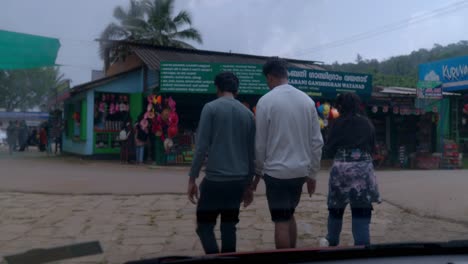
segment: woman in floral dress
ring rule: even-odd
[[[352,211],[352,229],[355,245],[370,245],[369,227],[373,208],[371,203],[380,203],[380,197],[373,166],[372,153],[375,147],[375,130],[368,118],[359,113],[361,104],[359,97],[352,93],[346,93],[338,96],[336,104],[341,116],[336,119],[330,129],[325,151],[334,157],[334,162],[330,173],[328,201],[329,216],[328,221],[328,234],[326,239],[322,239],[321,244],[327,246],[338,246],[345,208],[349,203]]]

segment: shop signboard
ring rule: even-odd
[[[216,88],[214,84],[214,79],[217,74],[221,72],[228,71],[234,72],[238,76],[240,83],[239,92],[242,94],[263,94],[269,91],[264,77],[262,73],[262,66],[254,64],[232,64],[210,63],[193,63],[171,62],[161,62],[160,75],[160,88],[162,92],[185,93],[194,93],[209,94],[216,93]]]
[[[440,82],[436,81],[418,81],[417,86],[417,98],[424,99],[442,99],[443,97],[442,89],[442,85]]]
[[[186,93],[215,93],[216,91],[213,80],[218,73],[225,71],[230,71],[235,73],[238,77],[240,81],[240,85],[239,90],[240,94],[253,94],[262,95],[269,91],[265,78],[262,73],[262,65],[258,64],[233,64],[219,63],[161,62],[160,83],[161,92]],[[290,84],[312,96],[329,97],[334,97],[338,94],[344,92],[354,92],[364,97],[369,97],[372,91],[372,75],[350,73],[290,68],[288,71]]]
[[[424,81],[433,81],[442,83],[442,87],[444,91],[457,91],[468,90],[468,56],[464,56],[462,57],[458,57],[419,65],[419,80]]]
[[[362,97],[370,97],[372,90],[372,75],[355,73],[340,72],[317,70],[311,70],[292,68],[294,69],[289,69],[289,83],[312,96],[327,97],[333,98],[338,94],[346,92],[351,92],[356,93]]]

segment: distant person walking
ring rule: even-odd
[[[39,136],[39,151],[42,152],[46,151],[47,145],[48,144],[47,140],[48,140],[47,136],[47,132],[45,127],[41,127],[40,129]]]
[[[125,164],[129,162],[129,140],[132,135],[132,126],[130,122],[127,122],[122,128],[119,134],[120,146],[120,158],[121,164]]]
[[[355,245],[370,245],[369,227],[372,213],[372,203],[380,202],[380,197],[374,172],[372,155],[375,145],[375,128],[367,117],[359,114],[361,102],[358,96],[352,93],[346,93],[338,96],[336,104],[340,117],[334,122],[329,131],[329,139],[325,148],[326,153],[334,157],[334,162],[330,173],[328,199],[328,208],[329,212],[328,223],[328,236],[320,241],[321,246],[337,246],[339,243],[344,211],[347,205],[350,204],[352,215],[352,229]]]
[[[15,123],[12,121],[10,121],[8,126],[7,129],[7,141],[9,149],[9,154],[12,155],[14,151],[16,145],[17,139],[17,131]]]
[[[136,156],[136,164],[138,165],[142,165],[144,160],[144,153],[145,145],[147,144],[148,140],[148,132],[149,134],[148,127],[148,122],[146,119],[142,119],[137,123],[135,127],[135,136]]]
[[[235,99],[239,88],[239,80],[232,72],[225,72],[217,75],[215,79],[218,99],[206,104],[203,108],[198,128],[195,155],[189,175],[188,198],[194,204],[198,202],[196,214],[197,220],[197,232],[206,254],[220,253],[214,231],[218,216],[221,216],[220,230],[221,234],[221,252],[236,252],[236,226],[239,221],[240,204],[244,200],[244,207],[248,206],[253,200],[253,192],[250,188],[252,179],[254,175],[254,149],[255,127],[253,113]],[[208,154],[206,170],[206,175],[200,185],[200,196],[198,201],[198,188],[196,182],[205,159]]]
[[[20,125],[18,129],[18,135],[19,147],[19,151],[25,151],[25,150],[28,146],[28,141],[29,133],[27,125],[25,121],[21,121]]]
[[[288,248],[295,248],[297,239],[297,228],[294,215],[296,207],[299,203],[304,183],[307,183],[308,192],[310,196],[315,192],[316,180],[316,175],[319,170],[323,143],[318,116],[314,101],[303,92],[288,84],[288,76],[287,63],[280,59],[270,59],[263,67],[263,73],[271,90],[260,99],[256,107],[256,149],[257,179],[262,176],[266,185],[266,193],[272,220],[275,224],[275,243],[277,249]]]

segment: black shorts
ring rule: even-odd
[[[239,215],[242,199],[246,186],[246,180],[219,182],[204,179],[200,185],[200,198],[197,204],[197,224],[216,224],[217,217],[221,214],[221,222],[239,223]]]
[[[302,192],[302,189],[306,179],[305,177],[290,179],[280,179],[274,178],[265,174],[264,179],[266,186],[266,193],[271,216],[272,222],[282,222],[289,221],[292,217],[294,215],[295,209],[299,203]]]

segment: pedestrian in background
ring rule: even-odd
[[[306,183],[309,195],[315,193],[316,175],[319,170],[323,143],[318,116],[314,101],[305,93],[288,84],[288,72],[287,63],[281,59],[275,58],[267,61],[263,67],[263,73],[266,78],[268,86],[271,90],[260,99],[256,107],[256,147],[257,179],[263,177],[266,187],[266,193],[272,221],[275,225],[275,243],[277,249],[290,248],[295,248],[297,239],[297,227],[294,215],[295,210],[299,203],[304,183]]]
[[[27,125],[25,121],[24,120],[20,122],[20,125],[18,131],[19,150],[20,151],[25,151],[25,150],[28,146],[28,139],[29,133]]]
[[[47,139],[47,132],[45,127],[41,127],[40,129],[39,136],[39,151],[42,152],[46,151],[47,145],[48,144]]]
[[[7,141],[9,149],[9,154],[12,155],[14,151],[15,146],[17,141],[15,124],[14,123],[13,121],[10,121],[8,126],[7,129]]]
[[[142,165],[144,160],[144,150],[148,140],[148,122],[145,118],[141,118],[139,122],[136,124],[135,129],[135,136],[136,156],[136,161],[137,165]]]
[[[244,207],[248,206],[253,200],[253,192],[250,188],[254,172],[254,149],[255,127],[253,113],[235,99],[239,88],[239,80],[232,72],[225,72],[217,75],[215,79],[218,99],[208,103],[203,107],[198,128],[195,154],[189,175],[188,192],[188,198],[194,204],[198,202],[196,214],[197,220],[197,232],[206,254],[220,253],[214,231],[218,216],[221,216],[220,230],[221,234],[221,252],[236,252],[236,225],[238,225],[241,202],[244,201]],[[200,185],[200,196],[198,201],[198,188],[196,182],[207,153],[208,157],[206,168],[206,175]]]
[[[121,130],[119,134],[120,146],[120,156],[121,164],[128,163],[129,159],[129,139],[132,135],[132,127],[130,122],[128,122],[124,125],[123,125]]]
[[[321,246],[337,246],[339,242],[344,212],[347,205],[350,204],[352,215],[352,229],[355,245],[370,245],[369,227],[373,208],[371,203],[380,202],[380,197],[374,172],[372,155],[375,145],[375,131],[374,127],[368,118],[360,114],[361,101],[355,93],[345,93],[338,96],[336,106],[341,116],[334,122],[329,131],[329,140],[325,148],[326,154],[333,156],[334,160],[329,179],[328,206],[329,213],[328,222],[328,236],[320,241]]]

